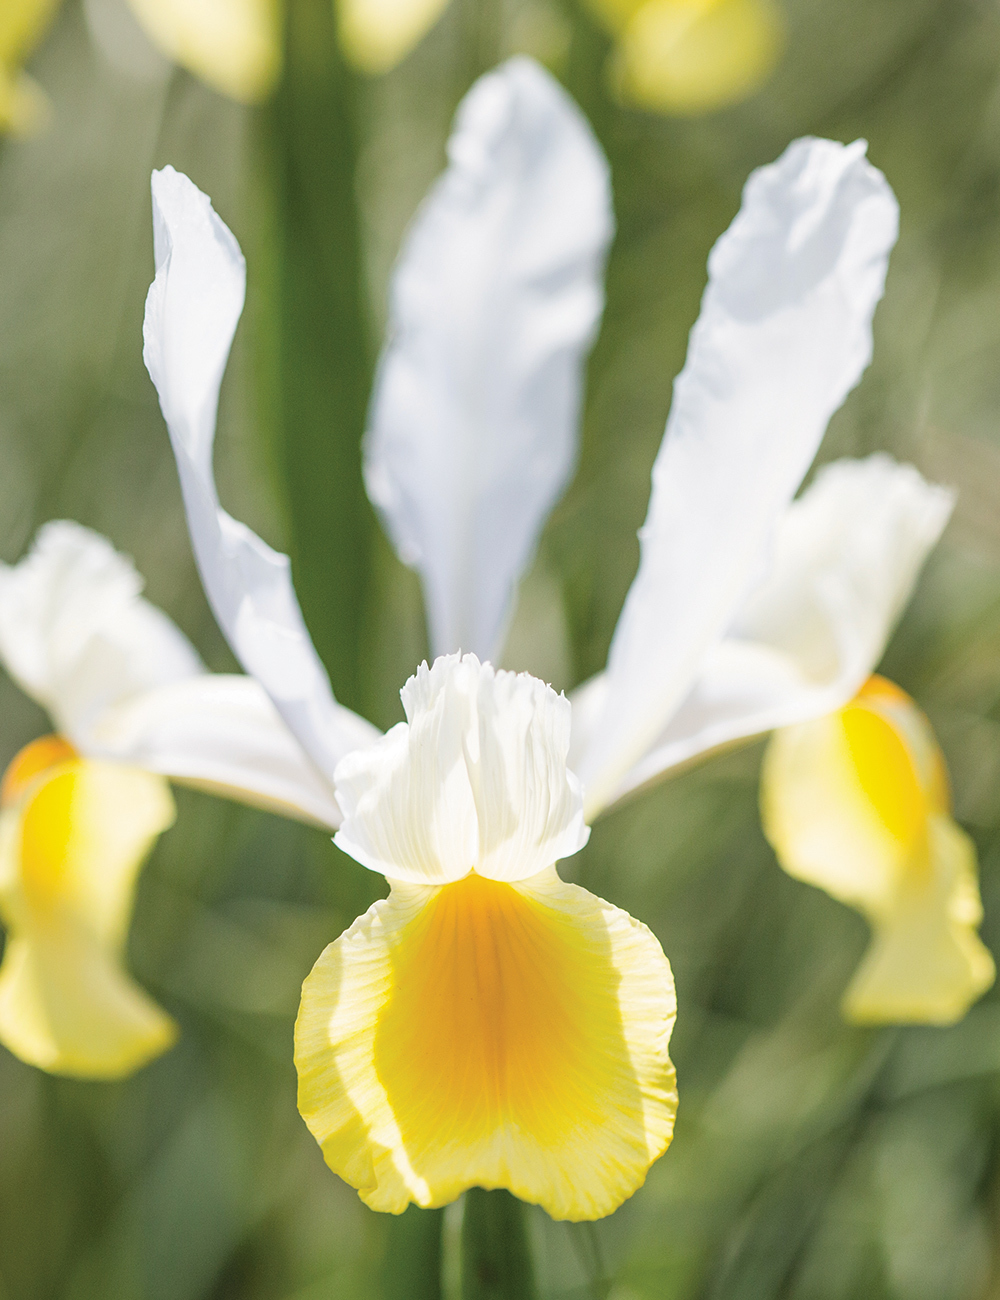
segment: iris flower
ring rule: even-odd
[[[0,915],[9,934],[0,969],[0,1041],[23,1060],[54,1073],[106,1079],[130,1073],[170,1046],[177,1033],[173,1022],[126,973],[123,956],[138,870],[159,834],[172,824],[175,812],[166,777],[285,811],[292,791],[295,815],[326,824],[336,809],[258,683],[245,676],[209,675],[184,635],[141,595],[142,582],[131,563],[98,535],[70,522],[54,522],[42,528],[29,555],[14,567],[0,566],[0,660],[26,693],[49,713],[57,732],[30,742],[11,762],[0,786]]]
[[[214,89],[242,102],[253,102],[267,96],[277,80],[281,61],[279,0],[127,0],[133,13],[151,40],[170,59],[188,69]],[[0,130],[24,135],[35,129],[44,116],[47,103],[43,92],[22,68],[41,39],[58,7],[58,0],[4,0],[0,8]]]
[[[446,1203],[468,1185],[504,1186],[562,1219],[605,1215],[638,1186],[670,1138],[676,1098],[667,1048],[674,1003],[669,968],[656,942],[638,922],[558,877],[554,864],[583,846],[590,821],[622,798],[706,749],[841,708],[867,679],[947,514],[948,496],[886,457],[832,465],[793,503],[830,418],[871,359],[871,324],[897,228],[897,205],[884,177],[865,160],[865,145],[804,139],[748,180],[740,213],[712,251],[706,292],[656,463],[639,568],[614,635],[606,670],[566,700],[532,678],[492,670],[543,520],[573,471],[585,356],[599,323],[604,255],[612,233],[608,168],[582,115],[542,68],[518,58],[478,81],[458,111],[447,168],[414,221],[394,276],[390,334],[378,370],[365,443],[366,485],[403,559],[421,574],[434,656],[402,689],[406,721],[358,750],[305,628],[286,560],[220,507],[211,467],[219,388],[244,299],[245,265],[235,239],[194,184],[169,168],[153,175],[156,275],[147,299],[144,354],[171,435],[196,559],[214,612],[242,666],[261,683],[338,800],[340,848],[389,880],[390,892],[325,950],[305,983],[295,1036],[300,1108],[331,1166],[379,1210]]]

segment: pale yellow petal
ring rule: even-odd
[[[994,960],[975,932],[982,915],[977,879],[975,848],[966,834],[948,817],[938,816],[930,820],[926,845],[919,860],[911,865],[891,915],[875,923],[872,943],[844,996],[844,1013],[856,1023],[924,1023],[946,1025],[957,1022],[995,980]]]
[[[844,998],[844,1012],[851,1020],[869,1023],[953,1023],[994,980],[994,961],[975,933],[982,916],[974,846],[950,818],[947,778],[943,760],[928,721],[904,691],[874,676],[848,706],[833,715],[777,732],[770,742],[762,772],[761,801],[763,826],[784,870],[864,912],[873,926],[873,941]]]
[[[470,1186],[506,1187],[523,1200],[540,1204],[556,1219],[592,1219],[608,1214],[643,1182],[648,1167],[670,1142],[677,1099],[668,1045],[676,1008],[671,970],[655,938],[640,923],[576,886],[564,884],[552,869],[510,885],[474,875],[440,888],[400,884],[324,952],[305,983],[295,1035],[300,1109],[329,1163],[373,1208],[399,1213],[410,1203],[444,1205]]]
[[[0,912],[9,932],[0,973],[0,1040],[22,1059],[53,1072],[106,1079],[128,1074],[171,1045],[177,1035],[174,1023],[130,978],[122,965],[122,952],[130,918],[137,872],[156,838],[173,821],[173,804],[164,778],[110,764],[63,758],[48,738],[40,750],[13,765],[6,791],[22,791],[20,799],[0,813]],[[47,746],[56,761],[32,780],[27,776],[34,761]]]
[[[121,949],[127,932],[137,874],[156,838],[173,823],[174,807],[167,783],[162,777],[109,763],[81,760],[61,765],[36,789],[21,811],[20,873],[24,899],[35,917],[51,911],[71,917],[110,950]]]
[[[9,132],[16,135],[29,135],[44,125],[49,111],[49,103],[42,89],[22,70],[22,66],[44,34],[58,4],[58,0],[4,0],[0,7],[0,132]]]
[[[0,63],[8,67],[14,67],[24,62],[40,40],[56,10],[59,0],[4,0],[0,7]]]
[[[630,104],[653,111],[683,115],[709,112],[743,100],[759,88],[773,71],[784,45],[784,22],[775,0],[649,0],[627,16],[612,65],[612,76],[621,98]],[[615,0],[600,0],[610,10],[625,8]]]
[[[169,58],[186,68],[213,88],[238,101],[252,102],[265,98],[275,86],[281,69],[281,26],[278,0],[129,0],[132,9],[149,36]]]
[[[82,930],[66,923],[34,929],[29,937],[15,936],[8,941],[0,971],[0,1042],[21,1059],[49,1072],[82,1078],[109,1079],[129,1075],[174,1044],[178,1031],[172,1019],[126,974],[116,960]]]
[[[385,73],[398,64],[420,41],[437,21],[447,6],[448,0],[337,0],[336,6],[340,44],[348,61],[361,71],[371,74]]]

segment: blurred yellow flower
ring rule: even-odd
[[[6,0],[0,7],[0,130],[21,134],[29,133],[45,118],[46,102],[43,92],[23,70],[22,65],[43,34],[57,6],[58,0]]]
[[[280,0],[128,0],[131,8],[151,39],[169,58],[187,69],[215,90],[241,102],[254,102],[266,97],[276,84],[281,66],[281,21]]]
[[[150,39],[169,57],[221,93],[242,102],[252,102],[265,98],[277,82],[281,65],[281,21],[280,0],[126,0]],[[58,6],[58,0],[4,0],[0,7],[0,133],[29,134],[44,122],[48,106],[45,94],[22,68],[39,42]]]
[[[618,40],[611,64],[613,84],[624,101],[648,110],[686,115],[710,112],[746,98],[762,85],[776,65],[784,44],[784,19],[774,0],[650,0],[637,4],[627,0],[591,0],[592,6]]]
[[[449,0],[338,0],[336,7],[338,33],[342,49],[349,62],[359,70],[369,74],[384,73],[398,64],[423,38],[445,10]]]
[[[172,1045],[178,1032],[174,1023],[127,974],[122,961],[138,870],[158,835],[174,821],[174,807],[165,778],[118,765],[84,760],[63,738],[47,735],[24,747],[8,768],[0,792],[0,914],[8,932],[0,973],[0,1041],[21,1059],[50,1072],[85,1078],[105,1079],[126,1076]]]
[[[844,1015],[858,1023],[955,1023],[994,981],[995,963],[975,932],[982,918],[975,847],[950,816],[950,798],[944,761],[928,721],[909,696],[888,680],[874,675],[848,705],[831,715],[778,731],[770,741],[762,777],[762,810],[765,832],[786,872],[863,911],[873,927],[873,941],[844,996]]]
[[[625,102],[653,111],[688,115],[712,111],[743,99],[759,88],[771,73],[783,49],[786,25],[776,0],[588,0],[592,11],[617,42],[609,68],[616,91]],[[369,74],[383,73],[394,67],[421,41],[446,8],[449,0],[337,0],[338,29],[345,56],[356,68]]]

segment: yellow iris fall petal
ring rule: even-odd
[[[436,22],[447,6],[448,0],[337,0],[338,33],[345,56],[358,69],[369,74],[380,74],[388,71],[395,66],[413,49]]]
[[[251,102],[264,98],[273,88],[279,75],[281,62],[280,15],[278,0],[129,0],[132,10],[151,38],[171,59],[185,67],[213,88],[239,101]]]
[[[995,979],[994,961],[975,931],[982,917],[974,845],[952,819],[945,765],[927,720],[905,693],[884,679],[874,676],[851,703],[834,715],[777,732],[769,746],[762,777],[763,827],[786,871],[862,911],[873,926],[872,942],[844,997],[844,1014],[861,1023],[907,1022],[945,1024],[956,1022]]]
[[[172,1045],[177,1033],[174,1023],[125,972],[122,960],[137,873],[155,838],[173,822],[173,803],[164,778],[117,765],[83,760],[62,740],[47,737],[29,746],[14,761],[4,781],[5,806],[0,814],[0,913],[9,932],[0,973],[0,1041],[23,1060],[51,1072],[89,1078],[114,1078],[129,1074]]]
[[[22,69],[23,64],[43,35],[57,7],[58,0],[5,0],[0,6],[0,130],[27,135],[43,121],[47,110],[47,101],[42,91]]]
[[[784,31],[782,16],[772,0],[648,0],[631,14],[622,32],[612,66],[615,84],[623,100],[650,110],[685,115],[712,111],[742,100],[758,89],[772,72],[783,47]]]
[[[470,1186],[507,1187],[523,1200],[540,1204],[555,1218],[577,1220],[607,1215],[643,1182],[648,1165],[669,1145],[678,1100],[667,1048],[676,1010],[670,968],[656,940],[640,923],[574,885],[563,883],[552,868],[513,885],[472,875],[440,888],[394,884],[392,892],[325,950],[306,982],[295,1035],[300,1109],[329,1163],[373,1208],[399,1213],[412,1201],[425,1206],[444,1205]]]
[[[684,115],[709,112],[737,102],[755,92],[772,72],[784,47],[785,27],[783,15],[775,0],[588,0],[592,11],[617,41],[609,68],[616,91],[625,102],[650,111]]]

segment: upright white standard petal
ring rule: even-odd
[[[806,721],[837,711],[856,695],[876,667],[928,555],[946,524],[955,501],[951,490],[927,483],[912,466],[900,465],[881,453],[863,460],[843,460],[824,467],[800,499],[792,503],[777,530],[769,573],[748,599],[723,639],[709,650],[693,688],[644,756],[630,769],[611,796],[611,803],[703,752],[738,739]],[[574,747],[583,750],[600,713],[600,697],[608,689],[603,675],[584,686],[574,699]]]
[[[0,565],[0,658],[19,686],[48,712],[57,728],[82,751],[92,751],[93,732],[110,710],[152,688],[206,671],[191,644],[165,615],[141,596],[143,581],[129,559],[117,553],[105,538],[71,521],[54,521],[40,528],[30,553],[14,566]]]
[[[582,848],[590,833],[583,820],[581,788],[566,764],[570,730],[569,701],[529,675],[498,672],[472,655],[453,655],[422,665],[401,691],[407,718],[369,748],[349,754],[336,769],[336,790],[345,820],[334,842],[364,865],[395,880],[420,885],[439,885],[459,880],[473,871],[485,878],[510,882],[528,879]]]
[[[898,205],[884,177],[867,162],[862,140],[847,147],[827,140],[805,139],[794,142],[777,162],[752,174],[745,188],[741,210],[710,256],[708,283],[653,474],[651,501],[641,536],[641,562],[612,641],[603,713],[577,769],[586,786],[588,808],[603,807],[631,768],[645,754],[694,683],[706,651],[720,637],[763,568],[772,532],[811,462],[830,418],[871,360],[871,319],[883,289],[888,255],[897,235]]]
[[[156,276],[147,296],[144,329],[144,360],[156,387],[176,457],[192,541],[202,580],[218,621],[242,666],[264,686],[286,723],[327,778],[362,730],[372,737],[379,733],[335,702],[327,676],[308,635],[291,582],[289,561],[220,507],[214,482],[212,456],[220,383],[244,300],[245,264],[238,245],[205,196],[186,177],[167,167],[152,177]]]
[[[584,362],[603,311],[602,273],[613,224],[608,166],[583,115],[548,73],[529,59],[517,57],[477,82],[460,107],[448,149],[450,165],[425,202],[407,238],[393,281],[389,338],[379,368],[365,443],[365,484],[403,560],[421,572],[434,654],[465,649],[491,659],[499,652],[517,582],[530,560],[544,521],[574,466]]]

